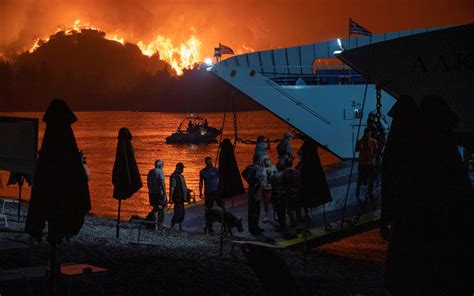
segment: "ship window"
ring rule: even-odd
[[[317,76],[316,80],[317,80],[319,84],[337,85],[352,84],[360,84],[365,82],[362,76],[340,60],[334,57],[332,58],[324,58],[316,59],[313,63],[312,68],[313,74]]]

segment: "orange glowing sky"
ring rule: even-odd
[[[111,36],[116,34],[127,41],[136,43],[142,41],[149,43],[156,39],[158,35],[168,39],[171,44],[177,48],[194,36],[201,42],[199,57],[212,56],[214,47],[220,42],[233,48],[237,53],[309,43],[336,37],[347,37],[348,18],[352,17],[356,21],[375,33],[441,25],[460,24],[474,22],[474,0],[468,0],[331,0],[286,1],[256,0],[213,1],[205,0],[74,0],[0,0],[0,52],[16,52],[29,49],[38,38],[44,38],[55,32],[58,28],[68,28],[78,19],[99,28]]]

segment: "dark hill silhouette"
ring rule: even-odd
[[[64,98],[73,110],[128,110],[184,112],[206,112],[223,111],[229,91],[228,85],[203,69],[187,70],[182,77],[176,77],[167,62],[160,60],[158,54],[152,57],[144,56],[136,45],[129,43],[123,44],[105,39],[105,32],[89,29],[69,34],[61,31],[51,36],[49,40],[32,53],[26,52],[19,55],[11,62],[0,61],[0,111],[43,111],[52,98]],[[238,101],[239,110],[258,109],[257,105],[245,98]]]

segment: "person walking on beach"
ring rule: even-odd
[[[283,140],[278,143],[277,147],[278,159],[281,159],[285,161],[287,159],[293,160],[294,159],[291,148],[291,142],[292,138],[291,134],[287,132],[287,133],[284,134],[284,136]]]
[[[376,161],[378,150],[378,145],[376,140],[372,136],[370,129],[365,129],[363,138],[357,142],[355,150],[359,152],[358,175],[356,191],[356,196],[359,200],[360,192],[360,188],[363,183],[367,182],[368,186],[367,194],[367,198],[373,198],[372,193],[373,190],[376,172]]]
[[[205,167],[200,171],[199,190],[199,195],[202,200],[203,196],[203,189],[204,187],[205,208],[212,209],[215,201],[218,206],[222,208],[222,203],[219,196],[218,191],[218,178],[219,172],[218,168],[213,166],[212,157],[208,156],[204,158],[205,163]]]
[[[156,223],[157,223],[156,227],[161,227],[164,220],[166,206],[167,202],[165,182],[165,177],[163,172],[163,168],[164,164],[162,160],[155,160],[155,167],[148,172],[147,177],[147,183],[149,194],[149,204],[153,207],[152,214],[155,218]]]
[[[258,136],[257,139],[255,150],[255,155],[259,156],[258,157],[259,161],[261,161],[266,154],[266,152],[265,151],[270,149],[269,143],[265,137],[261,135],[262,136]],[[267,145],[265,145],[265,142],[267,142]]]
[[[249,232],[253,235],[257,235],[264,231],[264,229],[259,227],[260,207],[261,196],[262,180],[262,168],[260,164],[260,158],[256,153],[253,158],[253,163],[245,168],[242,174],[243,178],[248,184],[248,228]]]
[[[88,183],[90,180],[90,171],[87,165],[87,156],[86,158],[85,154],[81,148],[79,151],[81,159],[81,160],[84,170]]]
[[[184,165],[181,161],[176,164],[176,169],[170,177],[170,203],[174,205],[174,214],[172,218],[171,224],[171,228],[173,228],[175,224],[179,224],[179,230],[182,231],[182,223],[185,217],[185,211],[184,202],[186,198],[187,194],[187,188],[184,177],[182,174],[184,170]]]
[[[270,157],[266,154],[263,158],[262,167],[262,197],[264,209],[264,217],[262,222],[265,223],[269,222],[268,217],[269,206],[271,195],[272,190],[272,186],[270,180],[271,176],[275,173],[277,172],[276,167],[272,165]]]

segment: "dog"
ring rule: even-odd
[[[224,210],[224,232],[228,231],[231,236],[233,236],[232,228],[236,228],[239,232],[243,232],[242,219],[239,219],[232,214]],[[204,230],[205,233],[212,233],[213,231],[212,226],[214,222],[218,222],[222,224],[222,210],[214,209],[206,209],[205,216],[206,224]]]

